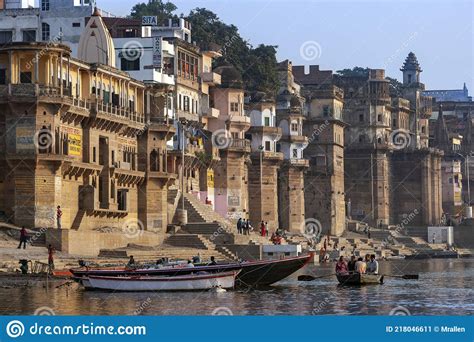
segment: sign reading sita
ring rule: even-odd
[[[142,19],[142,25],[145,26],[157,26],[158,24],[158,20],[157,16],[143,16]]]

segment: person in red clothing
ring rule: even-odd
[[[28,240],[28,236],[25,227],[22,227],[21,231],[20,232],[20,242],[18,248],[20,250],[23,243],[23,249],[26,249],[26,244]]]
[[[348,266],[343,256],[340,256],[339,260],[336,265],[335,272],[336,270],[336,274],[345,274],[349,273],[348,268]]]
[[[264,237],[266,236],[266,230],[264,221],[262,221],[261,224],[261,236]]]

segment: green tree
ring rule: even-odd
[[[345,77],[367,76],[368,76],[369,70],[369,68],[364,68],[356,66],[357,67],[355,67],[351,69],[348,68],[336,71],[337,75]]]
[[[170,18],[176,18],[177,16],[173,13],[177,8],[173,3],[169,2],[164,2],[161,0],[148,0],[148,3],[139,3],[134,6],[131,11],[130,17],[136,19],[140,19],[144,16],[157,16],[160,23]]]
[[[337,75],[344,77],[356,77],[358,76],[367,77],[369,72],[369,68],[363,68],[357,66],[351,69],[348,68],[337,71]],[[385,77],[390,83],[389,88],[390,96],[394,97],[398,97],[402,96],[402,92],[403,84],[396,79],[389,77]]]
[[[251,91],[262,91],[274,93],[278,87],[276,51],[276,47],[262,44],[255,49],[244,39],[240,35],[236,26],[227,24],[221,21],[215,13],[204,8],[196,8],[190,12],[186,19],[192,24],[192,39],[203,49],[207,49],[214,45],[218,45],[223,56],[215,61],[215,67],[228,63],[231,63],[242,73],[245,89]]]
[[[393,97],[401,97],[402,95],[402,91],[403,85],[401,82],[394,78],[388,77],[385,78],[390,82],[390,95]]]

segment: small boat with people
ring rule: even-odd
[[[229,272],[223,272],[210,274],[208,273],[187,275],[171,276],[91,276],[85,277],[82,281],[83,286],[88,290],[120,291],[127,292],[162,291],[190,291],[218,289],[232,289],[235,285],[235,279],[240,271],[233,271]]]
[[[150,267],[130,267],[108,268],[97,268],[83,267],[69,270],[74,279],[80,282],[86,282],[86,279],[92,276],[110,277],[153,276],[162,276],[173,277],[194,274],[198,274],[202,272],[211,273],[217,273],[239,271],[235,282],[237,287],[255,287],[271,285],[287,277],[296,272],[306,265],[311,259],[314,254],[274,260],[249,261],[208,265],[195,265],[189,268],[186,264],[169,266],[157,265]]]
[[[363,274],[356,272],[353,273],[341,274],[342,273],[336,274],[337,279],[340,285],[368,285],[383,284],[384,276],[375,274]]]
[[[371,255],[367,254],[364,260],[361,256],[356,260],[355,256],[352,256],[348,264],[342,255],[340,256],[335,269],[337,279],[340,285],[360,285],[379,284],[383,284],[384,275],[379,275],[379,265],[377,260],[375,254]]]

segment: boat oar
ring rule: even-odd
[[[419,275],[417,274],[407,274],[405,275],[384,275],[387,277],[398,278],[408,280],[417,280],[419,279]]]
[[[323,278],[330,277],[334,276],[334,274],[326,274],[328,275],[319,276],[317,277],[309,275],[302,275],[298,276],[298,281],[303,281],[307,282],[310,281],[314,281],[314,280]]]

